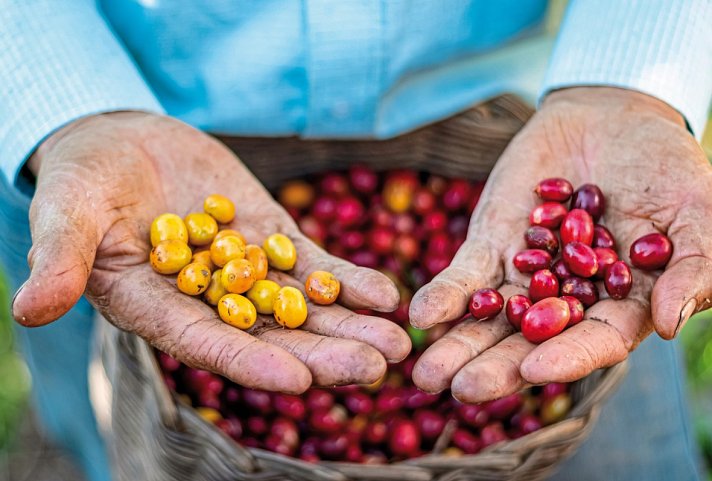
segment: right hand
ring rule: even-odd
[[[358,267],[326,253],[300,233],[296,225],[231,151],[213,138],[174,119],[144,113],[122,112],[94,116],[75,121],[51,135],[31,158],[28,166],[37,177],[37,186],[29,214],[33,245],[29,255],[31,277],[19,290],[13,302],[14,319],[26,326],[39,326],[54,321],[67,312],[83,294],[115,326],[143,337],[151,344],[191,366],[215,371],[247,387],[298,393],[311,386],[374,382],[384,374],[387,361],[403,360],[411,348],[407,334],[389,320],[355,314],[350,309],[394,310],[398,304],[398,291],[391,281],[376,271]],[[202,211],[202,200],[211,193],[225,194],[237,204],[237,218],[230,227],[238,228],[250,243],[260,244],[267,235],[280,231],[293,239],[298,253],[297,266],[288,274],[281,275],[281,282],[299,285],[314,270],[330,270],[342,281],[341,305],[323,307],[309,304],[309,318],[299,331],[280,328],[273,320],[262,315],[249,333],[223,323],[211,307],[178,291],[170,278],[155,273],[147,263],[150,247],[148,232],[152,219],[165,211],[182,215]]]

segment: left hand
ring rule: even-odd
[[[606,196],[607,208],[602,220],[616,238],[619,257],[630,265],[628,249],[639,236],[658,231],[668,235],[674,246],[673,256],[663,272],[645,272],[633,268],[633,288],[628,298],[618,301],[606,298],[605,290],[601,289],[602,300],[586,311],[584,321],[539,345],[532,344],[510,326],[503,312],[490,321],[467,320],[459,324],[423,354],[413,371],[414,382],[425,391],[438,392],[450,386],[455,397],[464,402],[479,402],[507,395],[531,384],[580,380],[594,370],[621,362],[655,329],[665,340],[673,338],[692,314],[709,306],[712,295],[712,190],[712,169],[696,140],[687,132],[683,118],[667,104],[641,93],[606,87],[579,87],[552,92],[534,117],[510,144],[494,168],[472,219],[467,239],[448,268],[416,294],[410,306],[411,324],[422,329],[463,316],[471,293],[481,287],[497,287],[506,299],[516,293],[525,293],[529,280],[512,266],[512,256],[524,247],[523,233],[528,226],[528,214],[538,201],[532,190],[539,180],[550,177],[565,177],[576,187],[587,182],[597,184]]]

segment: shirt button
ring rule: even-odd
[[[344,100],[340,100],[333,103],[331,110],[331,114],[333,118],[338,119],[345,119],[350,113],[350,107],[348,102]]]

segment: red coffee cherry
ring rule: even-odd
[[[580,242],[573,242],[564,246],[562,253],[563,259],[570,271],[579,276],[587,278],[593,276],[598,271],[598,262],[595,253],[591,247]]]
[[[536,271],[532,276],[529,288],[529,296],[532,301],[536,302],[549,297],[557,297],[559,290],[559,282],[556,276],[548,269]]]
[[[523,295],[514,295],[507,300],[505,313],[507,318],[511,325],[517,329],[520,329],[522,317],[532,305],[532,301],[527,297]]]
[[[521,325],[522,333],[526,339],[533,343],[541,343],[555,336],[564,330],[570,319],[569,305],[566,301],[558,298],[553,297],[542,300],[534,304],[523,316]]]
[[[616,245],[615,240],[613,236],[609,230],[604,226],[598,224],[594,226],[594,232],[593,236],[592,247],[598,247],[614,249],[615,251]]]
[[[627,264],[622,261],[617,261],[608,268],[605,275],[604,282],[605,288],[610,297],[617,300],[627,297],[632,287],[632,274]]]
[[[532,273],[542,269],[548,269],[551,263],[551,255],[546,251],[539,249],[527,249],[516,253],[512,261],[516,269],[523,273]]]
[[[552,229],[558,228],[567,212],[566,207],[561,204],[553,202],[545,202],[545,203],[536,207],[531,211],[529,219],[531,225],[536,225]]]
[[[613,250],[609,248],[602,248],[598,247],[593,249],[596,255],[598,263],[598,270],[595,277],[597,278],[604,279],[606,271],[614,262],[618,261],[618,257],[617,253]]]
[[[538,249],[546,251],[553,257],[558,252],[559,246],[559,242],[555,234],[548,228],[540,226],[530,226],[524,234],[524,237],[527,247],[531,249]]]
[[[571,197],[573,190],[573,186],[568,180],[561,178],[548,178],[539,182],[535,188],[534,191],[540,198],[546,201],[563,202],[567,201]]]
[[[559,259],[553,263],[551,270],[557,277],[561,281],[567,278],[574,276],[574,275],[568,268],[563,260],[564,259]]]
[[[596,221],[605,213],[605,198],[599,187],[593,184],[584,184],[577,189],[572,196],[571,205],[571,209],[582,209],[586,211],[590,214],[594,221]]]
[[[483,288],[474,292],[470,300],[469,307],[469,311],[475,319],[480,320],[490,319],[496,316],[502,310],[504,303],[503,297],[497,290],[490,288]]]
[[[570,312],[570,318],[568,323],[566,327],[570,327],[578,323],[583,320],[584,314],[584,307],[582,303],[576,298],[572,296],[565,295],[560,297],[568,303]]]
[[[662,234],[658,233],[652,233],[641,237],[634,242],[630,248],[630,258],[633,265],[639,269],[648,271],[660,269],[666,266],[672,256],[673,246],[669,238]]]
[[[589,280],[578,277],[570,277],[561,282],[561,292],[562,296],[571,296],[577,298],[583,304],[585,308],[588,308],[597,302],[599,298],[599,294],[595,284]]]
[[[565,245],[574,242],[580,242],[587,245],[591,245],[593,238],[594,226],[592,217],[584,209],[573,209],[567,213],[562,222],[560,229],[561,242]]]

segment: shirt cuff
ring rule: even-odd
[[[712,2],[704,0],[574,0],[568,8],[544,81],[539,100],[552,90],[575,86],[613,86],[639,91],[655,97],[669,104],[684,116],[692,132],[698,140],[702,137],[712,96]]]
[[[93,1],[75,2],[70,9],[60,2],[45,0],[12,3],[0,10],[0,66],[0,168],[10,184],[14,184],[20,169],[27,158],[46,137],[62,126],[81,117],[104,112],[120,110],[164,111],[144,81],[132,60],[112,32]]]

